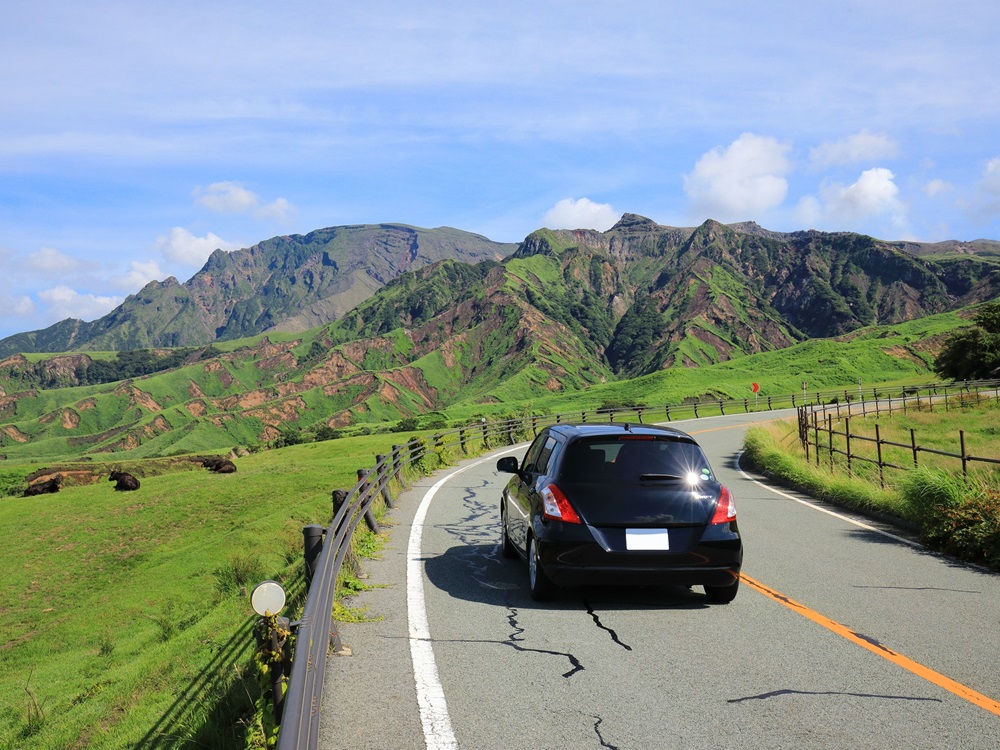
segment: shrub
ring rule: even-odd
[[[1000,569],[1000,493],[988,492],[970,499],[958,506],[938,506],[937,511],[925,524],[924,537],[929,546],[970,562],[986,565],[994,569]]]
[[[265,577],[265,570],[263,562],[256,554],[249,552],[236,552],[229,555],[226,565],[215,571],[216,586],[221,594],[245,593],[249,584],[255,584]]]
[[[900,483],[901,493],[917,519],[935,514],[941,508],[957,507],[965,501],[969,490],[961,478],[942,470],[922,468],[906,472]]]

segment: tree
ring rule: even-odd
[[[993,376],[1000,367],[1000,299],[983,306],[973,317],[974,326],[960,329],[947,338],[932,367],[939,375],[957,380],[979,379]]]

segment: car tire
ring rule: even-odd
[[[506,512],[502,500],[501,503],[501,547],[500,551],[503,558],[513,558],[517,556],[517,551],[510,539],[507,526]]]
[[[738,577],[732,584],[724,586],[703,586],[706,596],[711,603],[720,604],[727,604],[733,601],[738,591],[739,585]]]
[[[529,589],[532,598],[537,601],[547,601],[554,596],[556,587],[545,573],[541,565],[536,542],[534,536],[529,536],[527,551],[529,580]]]

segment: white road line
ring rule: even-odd
[[[765,489],[775,494],[803,505],[812,509],[829,515],[849,523],[865,530],[880,534],[888,538],[916,547],[921,547],[922,545],[914,541],[888,532],[839,513],[827,509],[805,500],[798,498],[774,488],[755,479],[746,473],[739,465],[739,459],[742,455],[742,451],[737,458],[737,466],[744,478]]]
[[[424,562],[421,548],[424,523],[431,501],[441,487],[458,474],[468,469],[490,461],[505,453],[524,449],[519,445],[475,462],[449,473],[433,485],[424,495],[413,519],[407,550],[407,601],[410,647],[418,703],[426,748],[430,750],[457,750],[458,746],[451,723],[446,700],[434,656],[426,609],[424,586]]]

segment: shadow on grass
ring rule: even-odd
[[[256,617],[249,617],[215,654],[210,663],[187,686],[182,688],[169,708],[138,742],[134,747],[146,750],[164,750],[184,745],[225,749],[245,748],[245,729],[239,721],[253,714],[257,681],[253,672],[252,659],[254,644],[253,627]],[[206,699],[214,705],[199,729],[191,733],[192,713],[203,714]],[[233,675],[241,670],[245,674],[244,680]]]

